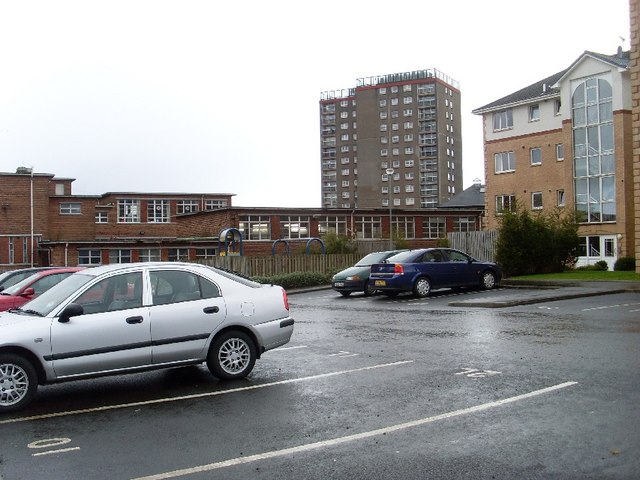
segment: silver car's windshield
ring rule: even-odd
[[[19,310],[30,311],[36,312],[45,317],[77,290],[95,277],[81,273],[77,273],[69,276],[43,293],[38,297],[22,306]]]

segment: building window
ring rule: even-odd
[[[214,199],[204,200],[204,209],[207,210],[213,210],[227,207],[227,200]],[[334,164],[333,168],[335,168],[335,161]]]
[[[576,211],[583,217],[581,221],[588,223],[616,222],[615,184],[616,180],[615,167],[614,134],[612,103],[612,86],[608,81],[600,78],[591,78],[578,85],[573,94],[571,107],[573,127],[573,150],[575,197]]]
[[[499,173],[510,172],[515,171],[515,157],[514,152],[506,152],[496,153],[494,157],[495,161],[495,173]]]
[[[423,238],[428,238],[433,239],[442,238],[446,236],[446,224],[445,217],[426,217],[423,221]]]
[[[515,211],[516,205],[515,195],[497,195],[496,198],[496,214],[502,214],[506,212],[510,212]]]
[[[329,233],[332,233],[338,235],[347,235],[348,225],[347,221],[347,217],[341,216],[326,216],[320,218],[318,223],[319,233],[321,237]]]
[[[98,249],[78,249],[78,265],[84,266],[85,265],[101,265],[101,251]]]
[[[169,223],[170,220],[169,215],[169,200],[149,200],[147,204],[147,223]]]
[[[95,223],[101,224],[105,224],[108,223],[108,213],[106,212],[96,212],[95,217]]]
[[[554,114],[556,115],[560,115],[561,113],[561,101],[560,99],[556,99],[554,102]]]
[[[8,242],[8,250],[9,264],[14,264],[15,262],[15,246],[14,237],[9,237]]]
[[[196,251],[196,259],[199,260],[206,260],[211,259],[215,257],[217,257],[217,249],[214,247],[210,247],[208,248],[197,248]]]
[[[358,239],[377,239],[381,238],[381,220],[379,216],[363,216],[359,217],[356,217],[356,234]]]
[[[114,250],[110,250],[109,255],[109,260],[110,264],[123,263],[128,263],[132,262],[132,251],[129,249],[118,249]]]
[[[560,207],[564,207],[565,205],[565,191],[562,189],[558,190],[557,191],[557,206]]]
[[[161,260],[161,256],[160,249],[139,249],[139,262],[152,262]]]
[[[541,209],[543,208],[542,197],[542,192],[532,192],[531,197],[531,201],[532,209]]]
[[[280,216],[280,226],[281,238],[288,239],[308,238],[310,233],[309,224],[309,216]]]
[[[453,228],[454,232],[459,232],[464,233],[469,232],[476,231],[476,222],[475,217],[455,217],[453,220]]]
[[[540,119],[540,108],[538,104],[534,104],[536,105],[531,105],[529,108],[529,120],[530,122],[539,121]]]
[[[509,109],[498,112],[493,113],[493,130],[496,131],[508,129],[513,128],[513,116],[512,111],[513,110]]]
[[[394,216],[393,219],[393,232],[394,236],[398,236],[405,239],[415,239],[415,218],[410,216]]]
[[[271,240],[270,225],[270,216],[263,216],[249,215],[247,216],[240,216],[239,221],[239,229],[242,233],[244,240]]]
[[[168,250],[168,261],[189,261],[189,248],[172,248]]]
[[[531,165],[541,165],[542,161],[542,155],[541,148],[537,147],[535,148],[531,148],[530,151],[530,159]]]
[[[64,202],[60,203],[60,207],[59,212],[61,215],[77,215],[81,214],[81,204],[73,202]]]
[[[179,200],[176,205],[176,214],[185,214],[198,212],[198,201],[194,200]]]
[[[564,160],[564,148],[563,144],[556,144],[556,159],[557,161],[561,161]]]
[[[122,199],[118,201],[118,223],[140,223],[140,201],[132,199]]]

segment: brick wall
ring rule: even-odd
[[[630,0],[630,16],[631,48],[630,66],[631,74],[632,114],[633,174],[634,196],[634,220],[635,231],[634,235],[636,266],[636,272],[640,274],[640,239],[640,54],[639,50],[640,44],[640,39],[638,34],[640,25],[640,0]]]

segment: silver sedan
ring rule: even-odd
[[[290,315],[286,291],[279,286],[262,285],[224,271],[202,265],[168,262],[109,265],[87,269],[72,275],[21,308],[0,314],[0,413],[20,409],[34,399],[38,384],[206,362],[210,371],[221,380],[243,378],[252,371],[255,361],[266,351],[286,344],[292,335],[294,320]]]

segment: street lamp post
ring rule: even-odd
[[[386,173],[388,177],[389,185],[389,195],[388,199],[389,209],[389,250],[393,249],[392,226],[392,180],[394,172],[394,168],[387,168]]]

